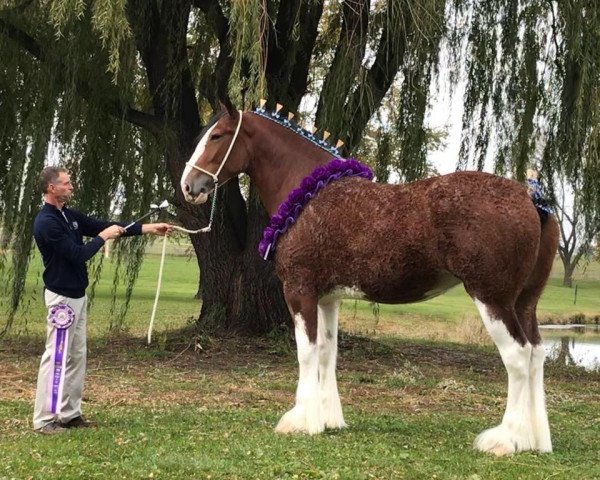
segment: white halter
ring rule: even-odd
[[[213,198],[211,208],[209,223],[206,227],[196,230],[190,230],[179,227],[173,227],[180,231],[192,234],[209,232],[211,229],[213,219],[216,206],[217,191],[219,186],[218,180],[218,176],[223,168],[228,158],[237,139],[241,127],[243,112],[238,109],[239,117],[238,123],[231,142],[219,167],[215,174],[199,167],[190,161],[186,162],[186,165],[212,177],[214,183]]]
[[[215,183],[215,195],[218,182],[218,176],[225,164],[228,158],[235,143],[241,127],[242,121],[243,112],[240,110],[238,110],[239,118],[237,126],[231,142],[225,155],[218,169],[214,174],[206,170],[199,167],[190,161],[185,164],[203,173],[207,174],[212,177]]]

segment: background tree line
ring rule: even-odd
[[[380,182],[393,177],[406,182],[428,175],[427,147],[441,138],[426,127],[426,115],[442,71],[454,87],[465,82],[461,148],[456,169],[483,168],[490,160],[496,173],[524,180],[527,167],[537,168],[548,195],[557,199],[557,181],[575,182],[581,225],[591,233],[598,231],[600,204],[599,126],[600,6],[595,0],[287,0],[218,1],[214,0],[1,0],[0,17],[0,222],[3,226],[0,250],[13,253],[0,259],[3,288],[11,289],[13,310],[20,303],[32,247],[31,224],[41,201],[35,189],[35,177],[48,158],[57,159],[71,170],[77,187],[74,204],[93,215],[108,216],[117,209],[124,219],[146,211],[150,202],[166,196],[176,208],[177,219],[189,229],[206,225],[210,208],[185,205],[177,189],[183,166],[193,149],[200,129],[226,97],[245,110],[265,96],[271,107],[277,102],[345,141],[344,154],[363,157],[371,163]],[[213,232],[191,237],[201,273],[199,287],[203,301],[199,322],[261,335],[290,320],[271,264],[258,257],[255,249],[267,218],[251,186],[244,196],[238,182],[229,182],[223,190]],[[144,239],[121,244],[115,284],[125,280],[129,292],[119,311],[124,312],[143,257]],[[92,276],[96,279],[102,262],[95,263]]]

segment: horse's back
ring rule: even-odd
[[[412,302],[427,299],[462,281],[466,288],[498,288],[491,283],[512,284],[523,281],[533,267],[540,235],[540,220],[524,186],[505,178],[479,172],[459,172],[402,185],[377,184],[360,179],[345,179],[331,184],[309,202],[293,227],[282,238],[277,248],[277,268],[284,281],[314,283],[300,288],[314,288],[320,296],[339,287],[348,287],[361,291],[371,300],[388,303]]]

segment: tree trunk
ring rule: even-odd
[[[566,256],[560,255],[563,265],[564,272],[563,277],[563,287],[572,288],[573,280],[573,276],[575,268],[575,265],[570,262],[570,258],[564,257]]]
[[[253,189],[247,206],[241,195],[238,182],[232,181],[222,187],[218,195],[212,232],[191,236],[200,266],[200,285],[202,304],[198,324],[202,328],[255,335],[261,335],[279,328],[283,325],[291,326],[291,318],[283,298],[282,287],[274,272],[273,264],[260,258],[257,251],[257,245],[268,216],[260,204]]]
[[[563,282],[563,287],[572,288],[573,284],[573,270],[575,269],[565,267],[564,271]]]
[[[200,290],[202,306],[198,321],[200,325],[222,330],[232,330],[253,334],[264,334],[289,318],[283,299],[281,286],[275,276],[272,264],[262,260],[256,251],[260,230],[250,226],[266,224],[266,213],[251,202],[248,209],[240,191],[238,182],[233,180],[218,189],[217,204],[211,232],[190,235],[200,270]],[[188,68],[180,68],[180,83],[173,83],[169,73],[173,65],[182,66],[189,65],[186,34],[190,11],[190,0],[176,0],[162,3],[160,9],[156,3],[138,0],[128,2],[128,16],[133,27],[137,47],[146,70],[155,115],[165,120],[165,132],[174,132],[173,136],[165,135],[167,168],[176,196],[175,201],[178,217],[188,230],[206,227],[210,217],[211,201],[201,207],[185,203],[179,184],[184,167],[196,145],[195,139],[201,127],[192,75]],[[208,7],[210,17],[216,16],[218,35],[228,32],[225,19],[218,10]],[[227,52],[226,41],[222,39],[223,54]],[[262,221],[257,221],[262,214]]]

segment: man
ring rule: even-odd
[[[88,282],[86,262],[98,252],[107,240],[125,236],[145,234],[168,235],[173,228],[169,224],[161,223],[139,225],[135,224],[126,230],[123,223],[100,221],[64,206],[71,198],[73,188],[68,170],[56,167],[46,167],[40,172],[39,183],[45,203],[35,219],[33,229],[35,241],[41,253],[45,269],[43,274],[44,286],[44,300],[48,310],[48,318],[46,347],[40,363],[33,419],[34,430],[43,434],[53,434],[65,432],[69,428],[92,426],[81,415],[81,403],[86,364],[86,316],[87,298],[85,292]],[[82,236],[93,237],[85,245]]]

